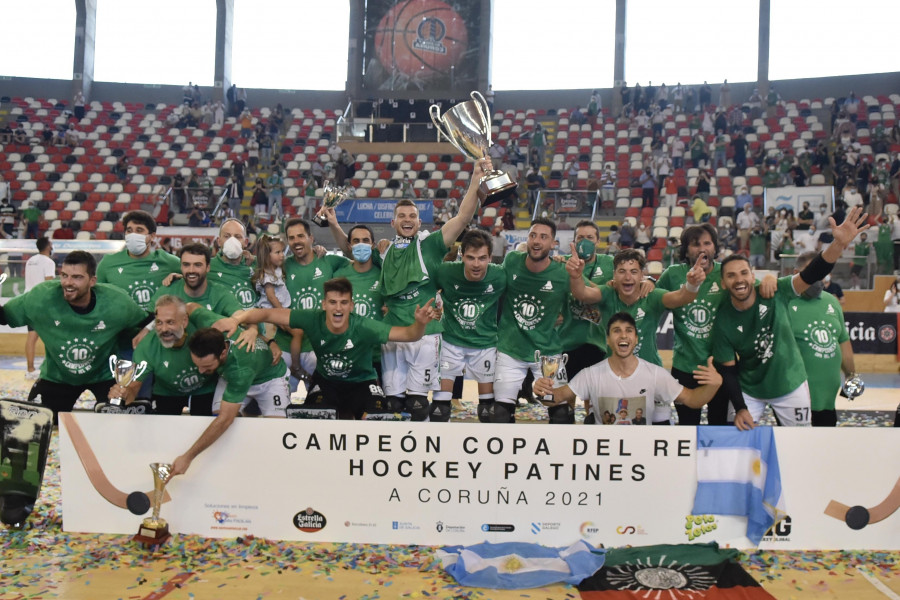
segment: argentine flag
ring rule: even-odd
[[[584,541],[578,541],[568,548],[553,548],[527,543],[510,542],[495,544],[487,542],[466,547],[450,546],[437,551],[444,569],[462,585],[498,589],[518,589],[533,588],[563,582],[575,585],[591,575],[604,565],[604,550],[597,550]]]
[[[692,514],[697,515],[709,514],[746,516],[748,520],[746,536],[756,545],[772,526],[786,517],[777,453],[772,427],[757,427],[749,431],[741,431],[731,427],[698,426],[697,431],[698,456],[697,461],[697,487]]]

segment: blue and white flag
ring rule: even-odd
[[[692,514],[697,515],[710,514],[744,516],[748,519],[746,536],[756,545],[772,526],[786,517],[777,452],[772,427],[757,427],[749,431],[741,431],[731,427],[699,426],[697,430],[697,478],[698,482]]]
[[[460,585],[498,589],[521,589],[538,587],[563,582],[575,585],[594,573],[603,566],[605,555],[603,550],[598,550],[582,540],[567,548],[551,548],[529,543],[510,542],[495,544],[487,542],[466,547],[458,546],[445,547],[437,552],[445,570],[455,578]]]

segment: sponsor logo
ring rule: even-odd
[[[93,329],[93,331],[97,331],[106,329],[106,327],[105,322],[102,320],[97,323],[97,324]]]
[[[319,531],[325,527],[327,523],[325,516],[312,508],[310,507],[298,513],[293,517],[293,523],[296,528],[305,532],[315,532]]]
[[[737,328],[738,331],[743,333],[743,328],[740,324]]]
[[[545,285],[540,288],[541,291],[552,291],[553,289],[552,283],[548,280],[545,284]]]
[[[237,514],[219,510],[212,512],[213,519],[220,525],[230,524],[239,525],[246,525],[252,523],[251,519],[240,518]]]
[[[515,531],[515,526],[511,524],[494,524],[486,523],[481,525],[481,531],[486,532],[511,532]]]
[[[720,288],[714,281],[709,289],[710,294],[711,293],[716,293],[720,291]]]
[[[377,527],[377,524],[372,522],[363,522],[345,521],[344,526],[348,528],[354,527],[367,528],[372,528]]]
[[[55,322],[54,320],[55,326],[59,326],[60,322],[59,320],[55,320]]]
[[[426,17],[420,22],[416,30],[417,37],[413,42],[414,49],[432,53],[444,55],[448,52],[442,41],[446,34],[446,27],[443,20],[433,17]]]
[[[768,310],[767,306],[763,305],[759,305],[759,316],[762,317],[766,314]]]
[[[636,526],[628,525],[623,526],[618,526],[616,529],[616,533],[620,535],[647,535],[646,531],[640,525]]]
[[[717,519],[712,515],[687,515],[685,518],[685,534],[690,542],[700,537],[717,529]]]
[[[599,527],[592,522],[588,521],[582,523],[579,528],[580,535],[584,538],[590,538],[596,536],[599,532]]]
[[[322,277],[323,274],[321,270],[317,267],[316,266],[314,273],[314,278]]]
[[[466,527],[462,525],[458,525],[446,524],[441,521],[435,523],[435,528],[438,533],[463,533],[466,531]]]
[[[826,312],[828,314],[834,314],[835,312],[835,311],[832,305],[829,304],[827,307]]]
[[[346,344],[343,349],[345,350],[349,350],[354,348],[354,346],[352,342],[352,340],[348,339]]]
[[[897,336],[897,332],[895,328],[889,325],[884,325],[879,328],[878,333],[878,338],[881,342],[888,343],[893,342]]]
[[[484,289],[484,293],[494,293],[494,289],[492,285],[493,284],[489,284],[485,290]]]
[[[792,520],[790,516],[785,516],[785,518],[773,525],[763,536],[762,541],[777,542],[787,542],[791,541],[792,524]]]
[[[158,271],[159,269],[158,265],[155,262],[151,264],[149,271],[152,272]]]
[[[644,310],[640,308],[639,307],[636,313],[636,317],[635,320],[637,321],[641,320],[645,317],[645,313],[646,314]]]
[[[422,528],[415,523],[403,521],[392,521],[392,530],[419,530]]]

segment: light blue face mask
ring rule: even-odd
[[[368,244],[363,243],[359,243],[352,247],[352,254],[355,260],[361,263],[365,263],[371,258],[372,250],[372,246]]]

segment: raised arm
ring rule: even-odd
[[[861,206],[853,206],[840,226],[837,225],[833,217],[829,217],[829,220],[834,241],[808,264],[803,270],[792,278],[792,284],[795,291],[798,295],[803,293],[812,284],[822,279],[829,274],[845,249],[851,244],[858,234],[870,228],[866,222],[868,214],[864,214]]]
[[[591,285],[587,285],[583,274],[584,260],[578,257],[574,243],[570,243],[571,251],[571,256],[566,262],[566,269],[569,275],[570,292],[579,301],[586,304],[594,304],[600,302],[602,298],[602,290],[600,286]]]
[[[709,260],[705,255],[701,254],[694,266],[689,270],[686,276],[686,282],[682,287],[677,290],[664,294],[662,298],[662,302],[665,307],[669,309],[677,308],[693,302],[696,298],[700,287],[705,280],[706,276],[706,272],[704,268],[705,261]]]
[[[281,308],[273,308],[267,309],[259,308],[255,308],[239,312],[234,315],[235,321],[239,324],[257,324],[263,322],[270,323],[285,328],[289,328],[291,309]]]
[[[329,228],[338,246],[347,257],[352,257],[352,250],[349,243],[348,237],[338,222],[335,211],[333,207],[325,207],[322,211],[327,220]]]
[[[427,324],[435,318],[436,314],[434,307],[432,305],[434,299],[430,298],[423,307],[417,306],[415,313],[415,319],[413,323],[407,326],[393,326],[390,330],[388,339],[392,342],[411,342],[418,341],[424,335]]]
[[[481,178],[493,168],[490,158],[486,157],[477,161],[474,166],[469,187],[459,207],[457,214],[444,224],[441,229],[445,247],[452,245],[473,219],[479,205],[479,200],[477,196],[478,188]]]

